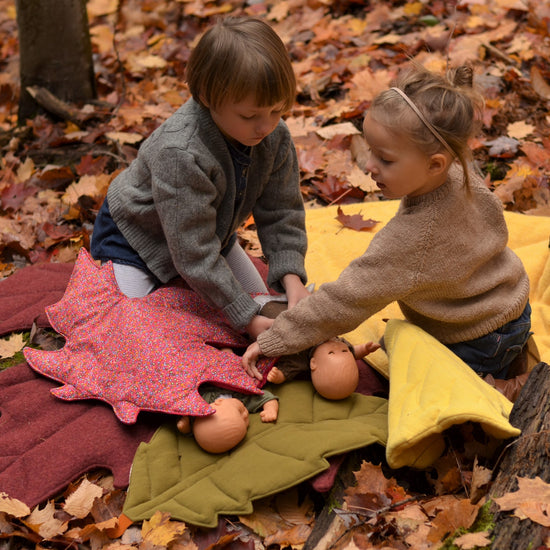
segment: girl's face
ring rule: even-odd
[[[249,96],[239,102],[227,101],[216,109],[210,108],[211,117],[220,130],[228,139],[246,146],[253,146],[258,144],[275,129],[283,113],[284,102],[273,106],[263,107],[258,107],[254,97]]]
[[[367,112],[363,125],[363,130],[370,152],[366,167],[384,196],[389,199],[398,199],[405,196],[412,197],[418,196],[432,191],[444,183],[446,176],[446,170],[441,170],[441,160],[446,164],[444,155],[440,154],[428,156],[424,153],[404,135],[391,131],[383,125],[377,122]]]

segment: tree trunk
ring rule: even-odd
[[[345,531],[344,522],[333,509],[336,502],[339,507],[343,502],[345,493],[347,488],[356,484],[355,472],[359,471],[363,461],[371,462],[376,465],[384,460],[385,454],[384,448],[378,445],[370,445],[347,453],[338,471],[332,488],[325,499],[325,505],[316,517],[313,529],[305,543],[302,550],[328,550],[336,543]]]
[[[497,498],[507,493],[518,489],[517,477],[533,478],[540,477],[544,482],[550,483],[550,461],[549,457],[550,439],[550,366],[545,363],[540,363],[534,367],[513,408],[510,417],[511,424],[521,429],[522,433],[507,449],[490,492],[490,497]],[[521,520],[509,512],[496,511],[495,518],[494,540],[491,548],[498,549],[524,550],[545,547],[544,542],[549,535],[549,529],[528,519]],[[492,511],[499,510],[495,504]]]
[[[85,0],[16,0],[17,20],[19,35],[20,57],[20,76],[21,88],[18,117],[20,125],[40,112],[39,107],[27,90],[29,86],[43,87],[60,99],[72,103],[86,102],[96,97],[95,81]]]

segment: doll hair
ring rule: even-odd
[[[256,18],[240,17],[228,17],[220,20],[205,32],[191,54],[186,71],[187,83],[194,99],[215,109],[227,101],[239,102],[252,93],[259,108],[283,103],[283,112],[288,111],[294,103],[296,92],[296,80],[288,53],[281,39],[267,23]]]
[[[379,94],[373,101],[369,110],[370,116],[391,131],[405,133],[417,147],[428,156],[444,150],[450,153],[462,166],[465,186],[469,190],[469,166],[472,161],[472,154],[469,144],[469,139],[474,136],[478,128],[483,106],[483,98],[473,87],[473,69],[466,65],[447,71],[447,75],[440,75],[429,71],[420,66],[414,65],[400,73],[391,88]]]

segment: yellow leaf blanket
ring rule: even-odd
[[[368,360],[376,369],[390,379],[390,392],[388,408],[388,438],[386,454],[389,465],[393,467],[409,466],[426,467],[437,459],[443,449],[442,432],[452,425],[470,421],[480,423],[487,433],[503,439],[518,435],[519,431],[508,423],[508,417],[512,404],[477,376],[460,360],[433,338],[419,329],[405,322],[397,304],[392,303],[345,336],[354,344],[370,340],[377,341],[385,334],[387,353],[381,350],[369,356]],[[397,211],[399,200],[348,205],[342,208],[345,215],[359,214],[365,219],[373,219],[379,222],[371,232],[360,232],[345,228],[337,221],[337,207],[308,210],[307,227],[310,245],[307,258],[308,280],[318,285],[335,279],[350,261],[364,252],[372,238]],[[529,275],[531,285],[532,327],[534,335],[529,344],[531,368],[538,361],[550,361],[550,333],[546,319],[550,318],[550,269],[549,254],[550,218],[530,216],[517,213],[504,212],[510,236],[509,244],[522,260]]]

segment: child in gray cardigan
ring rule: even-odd
[[[278,291],[286,293],[290,308],[307,295],[304,261],[307,245],[304,208],[300,190],[297,157],[289,131],[280,117],[293,106],[296,85],[294,73],[284,44],[268,24],[258,19],[229,17],[217,23],[203,35],[190,57],[186,75],[192,97],[144,141],[135,160],[113,180],[95,223],[91,246],[92,257],[104,261],[112,261],[117,282],[122,292],[131,297],[143,297],[159,285],[179,276],[208,303],[221,311],[232,326],[255,337],[260,331],[270,326],[272,321],[258,314],[260,307],[250,295],[268,293],[263,280],[237,241],[236,229],[253,213],[262,249],[269,266],[267,284]]]

